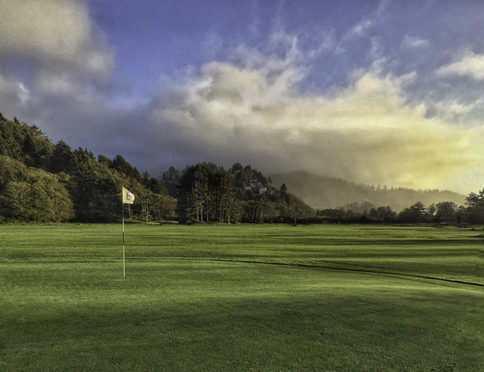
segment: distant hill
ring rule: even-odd
[[[433,204],[443,201],[452,201],[458,205],[465,203],[465,196],[456,192],[435,190],[417,190],[405,188],[390,188],[378,186],[362,185],[349,182],[342,179],[327,177],[317,176],[301,171],[276,174],[271,176],[273,184],[279,186],[284,183],[293,194],[302,199],[305,203],[314,208],[319,209],[343,207],[350,203],[367,201],[379,206],[390,206],[394,211],[399,211],[419,201],[423,203],[427,206]]]

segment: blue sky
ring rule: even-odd
[[[0,111],[6,116],[37,124],[54,141],[63,139],[73,147],[82,146],[110,156],[120,153],[142,170],[146,169],[155,175],[170,165],[181,167],[201,161],[211,161],[228,166],[236,161],[250,163],[268,173],[300,169],[317,174],[339,177],[357,182],[426,188],[447,188],[463,192],[476,191],[484,185],[484,151],[481,145],[484,135],[484,1],[398,1],[394,0],[342,1],[204,1],[0,0]]]

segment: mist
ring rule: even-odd
[[[459,189],[458,178],[476,167],[484,157],[482,128],[453,125],[437,116],[428,117],[426,102],[410,103],[404,89],[419,77],[414,73],[398,76],[383,74],[375,67],[354,71],[344,86],[334,87],[324,93],[303,93],[301,88],[305,81],[305,68],[294,55],[289,54],[283,58],[263,55],[254,51],[246,50],[231,61],[208,63],[165,89],[154,104],[150,136],[154,146],[170,146],[181,151],[188,149],[188,158],[211,161],[228,165],[236,161],[249,163],[268,172],[279,172],[291,170],[302,170],[318,175],[342,178],[353,182],[421,188],[434,188],[449,185]]]

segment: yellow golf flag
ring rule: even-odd
[[[135,195],[126,189],[127,188],[122,187],[122,203],[125,204],[133,204],[133,203],[135,199]]]

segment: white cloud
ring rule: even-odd
[[[64,72],[57,72],[48,70],[44,70],[39,72],[35,75],[35,79],[31,83],[32,88],[38,98],[46,98],[54,96],[62,97],[63,99],[71,101],[72,104],[90,104],[97,105],[99,101],[103,101],[107,98],[102,96],[102,94],[94,87],[89,84],[87,84],[76,76],[72,74]]]
[[[17,83],[18,93],[18,97],[21,103],[24,105],[29,101],[30,97],[30,91],[21,83]]]
[[[459,98],[456,94],[455,97],[451,96],[434,99],[428,98],[421,103],[427,116],[430,117],[435,117],[439,120],[450,123],[456,126],[479,127],[484,128],[482,119],[483,101],[481,98],[473,99],[470,98],[464,99],[464,97]]]
[[[370,50],[369,54],[372,59],[375,60],[382,58],[383,53],[382,52],[382,46],[380,38],[376,37],[372,37],[371,40]]]
[[[109,121],[108,103],[110,99],[103,90],[109,79],[113,65],[113,55],[103,41],[102,35],[98,33],[89,16],[85,1],[65,0],[0,0],[0,110],[8,117],[16,116],[27,122],[38,124],[53,137],[62,139],[79,138],[76,144],[83,145],[82,131],[96,130],[100,125],[91,118],[91,111],[99,115],[95,120]],[[77,121],[81,122],[82,126],[75,126]]]
[[[437,111],[441,113],[447,117],[450,115],[461,115],[466,114],[472,111],[479,103],[479,101],[471,102],[473,103],[466,104],[454,99],[455,100],[438,101],[433,104]]]
[[[484,154],[481,144],[484,139],[482,126],[467,129],[447,124],[452,116],[469,113],[473,109],[457,99],[433,105],[442,112],[446,108],[454,114],[425,117],[427,105],[423,101],[410,105],[404,89],[418,77],[415,72],[400,76],[386,75],[383,68],[386,62],[381,39],[372,37],[369,55],[374,61],[371,67],[353,72],[346,86],[333,88],[324,93],[313,94],[303,93],[300,88],[310,64],[326,50],[334,48],[337,41],[332,32],[321,32],[312,40],[301,34],[294,36],[277,29],[269,39],[265,54],[241,46],[224,62],[212,62],[190,72],[177,84],[166,84],[163,92],[153,104],[122,111],[111,106],[112,98],[97,90],[96,82],[108,76],[114,59],[95,32],[83,2],[46,0],[37,0],[32,7],[26,7],[27,2],[0,0],[0,103],[6,107],[10,116],[16,115],[31,123],[40,123],[59,138],[75,141],[75,145],[92,146],[93,151],[135,153],[143,166],[160,167],[160,152],[164,158],[177,159],[178,165],[207,160],[219,163],[223,158],[226,165],[236,161],[246,162],[269,171],[304,169],[318,174],[342,177],[353,181],[419,187],[438,187],[443,184],[455,185],[458,175],[473,173],[473,178],[466,185],[478,190],[484,181],[481,165]],[[4,55],[27,59],[37,65],[30,81],[22,83],[2,70],[1,62]],[[352,29],[353,36],[364,36],[380,14],[362,21]],[[216,36],[207,38],[207,51],[216,54],[220,43]],[[443,70],[442,74],[450,74],[462,69],[454,66]],[[147,127],[149,113],[153,126]],[[20,24],[13,24],[16,17]]]
[[[368,16],[361,19],[351,28],[347,31],[343,38],[343,42],[354,37],[362,37],[367,36],[367,31],[374,26],[384,17],[391,0],[381,0],[376,8]]]
[[[437,74],[444,76],[450,76],[454,75],[467,76],[477,80],[484,80],[484,54],[476,54],[471,51],[467,51],[462,57],[459,61],[440,67],[437,71]]]
[[[260,54],[246,50],[246,61],[209,63],[202,67],[197,75],[193,75],[171,92],[166,92],[153,112],[154,127],[152,137],[156,142],[190,149],[191,155],[203,160],[217,161],[223,153],[227,162],[244,161],[269,170],[303,169],[319,174],[336,176],[359,182],[390,184],[414,187],[436,187],[484,158],[484,150],[477,150],[484,134],[480,128],[464,129],[453,126],[435,118],[426,118],[422,105],[409,106],[402,87],[415,77],[414,73],[398,78],[390,75],[386,76],[370,71],[361,71],[354,75],[349,86],[323,94],[309,95],[301,93],[298,86],[304,73],[296,64],[270,57],[262,58]]]
[[[8,76],[0,74],[0,101],[4,104],[14,103],[19,105],[19,107],[23,107],[27,104],[31,97],[31,93],[25,86],[25,85]]]
[[[0,0],[0,61],[3,56],[26,58],[39,64],[48,66],[54,63],[58,69],[72,69],[92,75],[104,76],[110,72],[113,64],[113,57],[95,34],[86,8],[83,2],[71,0],[37,0],[33,1],[25,0]]]
[[[407,34],[402,42],[401,47],[403,49],[410,49],[427,48],[430,44],[428,40],[417,38],[419,37],[412,36]]]
[[[369,28],[374,25],[374,21],[370,19],[361,19],[363,20],[359,21],[356,25],[351,28],[347,34],[347,37],[357,36],[358,37],[364,36]]]

